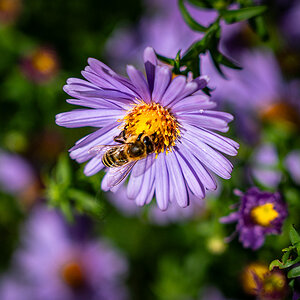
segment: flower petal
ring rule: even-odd
[[[207,190],[214,190],[218,187],[217,186],[216,182],[213,176],[206,169],[198,159],[191,152],[187,150],[183,144],[179,148],[180,154],[181,152],[186,159],[193,167],[200,180],[204,186]]]
[[[154,49],[150,47],[147,47],[144,51],[144,61],[146,74],[150,93],[152,93],[154,87],[155,69],[157,65],[157,58]]]
[[[171,72],[169,68],[165,66],[164,67],[158,66],[157,65],[155,75],[154,88],[152,94],[152,100],[156,102],[160,102],[171,80],[171,76],[172,76]]]
[[[146,103],[150,103],[151,99],[149,88],[144,76],[142,72],[136,69],[134,66],[128,65],[127,68],[127,73],[132,82],[135,86],[139,95],[140,95],[141,99],[142,101],[143,99]]]
[[[226,158],[216,151],[204,143],[194,140],[193,137],[186,135],[182,139],[183,145],[184,143],[189,150],[204,164],[211,170],[215,173],[221,177],[228,180],[231,176],[230,174],[232,170],[232,166],[230,162]]]
[[[185,207],[189,205],[189,201],[188,194],[184,178],[181,169],[180,164],[179,164],[175,155],[173,152],[167,154],[165,159],[167,164],[168,171],[170,180],[170,182],[173,186],[174,190],[174,197],[177,202],[181,207]]]
[[[233,156],[237,155],[237,149],[236,145],[229,142],[228,141],[229,139],[222,136],[216,133],[203,129],[201,129],[191,125],[185,125],[185,128],[193,138],[207,144],[212,147],[217,149],[218,150],[229,155]]]
[[[178,162],[181,167],[182,172],[190,190],[196,197],[201,198],[201,199],[205,197],[205,190],[203,185],[192,166],[184,157],[181,153],[177,151],[177,153],[175,152]]]
[[[107,125],[123,117],[124,112],[119,110],[105,109],[77,109],[67,112],[61,113],[56,116],[56,124],[62,126],[69,128],[83,127],[87,126],[96,127],[102,127]]]
[[[210,109],[216,107],[216,103],[212,101],[209,100],[208,96],[204,95],[193,95],[188,97],[187,97],[179,101],[172,106],[172,112],[175,113],[179,114],[183,112],[190,112],[197,113],[197,111],[201,114],[201,110],[208,109]]]
[[[155,162],[155,189],[156,199],[158,206],[161,210],[165,210],[168,208],[169,200],[169,177],[165,159],[165,155],[161,154],[163,155],[158,155],[158,156]]]
[[[186,85],[186,77],[181,75],[174,78],[170,84],[162,98],[161,103],[163,106],[167,106],[171,104],[170,103],[176,99],[176,98],[182,91]]]

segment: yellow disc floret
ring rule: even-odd
[[[33,65],[39,72],[44,73],[48,73],[52,72],[55,68],[56,66],[56,62],[54,56],[50,53],[46,51],[38,51],[33,57]]]
[[[123,129],[126,129],[126,135],[129,136],[134,135],[138,135],[142,133],[146,134],[152,137],[155,145],[155,151],[158,155],[158,153],[166,151],[167,154],[172,148],[175,144],[176,141],[180,136],[179,124],[176,119],[172,114],[169,109],[164,108],[160,104],[153,102],[148,104],[143,101],[139,101],[138,103],[133,105],[132,109],[130,109],[121,122],[123,122]]]
[[[267,265],[259,263],[252,263],[245,268],[242,275],[242,281],[244,289],[247,293],[252,294],[256,294],[260,284],[264,281],[264,279],[270,272]]]
[[[254,222],[259,225],[266,227],[270,226],[271,221],[275,220],[279,215],[279,214],[274,208],[274,204],[272,203],[265,203],[267,204],[260,205],[256,207],[251,210],[251,216]]]

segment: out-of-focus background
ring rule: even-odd
[[[269,37],[263,42],[246,22],[222,26],[221,50],[244,68],[240,71],[224,67],[225,80],[216,70],[208,57],[202,57],[201,73],[209,75],[212,98],[223,109],[236,116],[228,135],[240,143],[239,155],[233,159],[234,169],[231,180],[218,179],[219,188],[204,200],[194,199],[190,207],[182,209],[173,205],[165,212],[160,212],[153,200],[145,209],[138,207],[121,193],[113,194],[101,192],[100,184],[103,173],[88,177],[83,174],[83,167],[68,158],[68,149],[81,137],[91,132],[91,128],[66,129],[58,127],[54,122],[56,113],[70,110],[72,106],[64,101],[69,98],[62,89],[68,77],[80,77],[89,57],[97,58],[124,75],[127,63],[142,67],[142,53],[145,46],[152,46],[160,54],[174,58],[179,49],[185,50],[202,35],[193,31],[183,22],[176,0],[130,0],[126,1],[72,0],[0,0],[0,125],[0,300],[134,299],[187,300],[256,299],[257,282],[271,261],[281,256],[281,249],[290,245],[288,234],[290,223],[300,229],[300,137],[300,2],[296,0],[284,1],[264,1],[269,10],[263,15]],[[220,218],[229,214],[231,205],[240,200],[233,192],[235,188],[244,191],[253,186],[272,193],[279,190],[288,206],[288,216],[284,223],[282,235],[267,235],[264,245],[256,251],[245,249],[236,236],[229,244],[223,240],[235,231],[235,224],[225,225],[219,222]],[[293,293],[288,289],[285,273],[279,273],[280,285],[271,281],[269,289],[281,287],[281,293],[260,295],[260,299],[289,299]],[[203,25],[209,25],[216,16],[214,11],[188,5],[190,14]],[[256,266],[257,277],[248,267]]]

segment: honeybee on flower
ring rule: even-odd
[[[87,176],[94,175],[106,166],[107,173],[102,182],[102,189],[106,191],[111,190],[130,174],[127,189],[127,198],[134,199],[137,205],[142,206],[149,203],[155,195],[159,209],[167,210],[169,202],[175,201],[182,207],[189,205],[190,194],[203,199],[207,190],[216,190],[216,182],[210,171],[228,180],[233,167],[229,160],[219,153],[219,151],[232,156],[237,155],[238,143],[213,131],[228,132],[228,123],[234,119],[230,114],[213,110],[216,105],[201,91],[208,84],[208,78],[204,75],[188,81],[186,77],[181,75],[172,78],[172,73],[169,67],[159,65],[154,50],[148,46],[144,53],[146,76],[132,66],[127,66],[128,78],[119,75],[103,63],[95,59],[88,59],[89,64],[82,73],[86,80],[70,78],[63,90],[74,98],[66,101],[71,104],[88,107],[91,109],[80,109],[58,114],[55,121],[58,125],[70,128],[88,126],[95,127],[99,129],[80,140],[70,150],[70,157],[81,163],[89,160],[84,171]],[[128,158],[129,154],[138,141],[136,157]]]

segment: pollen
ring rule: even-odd
[[[122,128],[126,130],[126,135],[130,136],[134,135],[138,135],[142,133],[152,137],[153,141],[155,145],[155,152],[156,154],[164,152],[168,153],[174,147],[177,140],[180,136],[179,123],[169,110],[165,108],[159,104],[154,102],[147,104],[143,101],[139,101],[139,103],[133,105],[132,109],[130,109],[121,122],[123,122]]]
[[[255,223],[264,227],[266,227],[270,226],[271,222],[276,219],[279,215],[279,214],[274,208],[274,204],[272,203],[267,203],[263,205],[260,205],[252,209],[250,214],[252,218]]]

